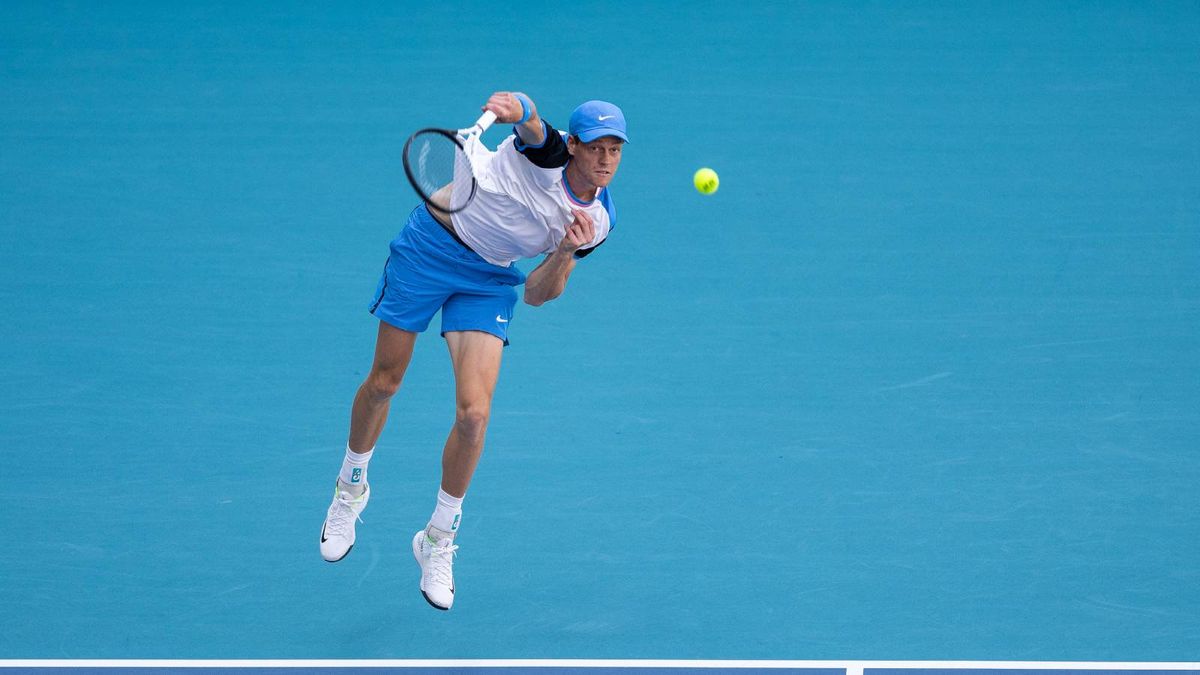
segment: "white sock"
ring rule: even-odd
[[[353,486],[364,486],[367,482],[367,472],[368,464],[374,452],[374,448],[367,452],[361,454],[353,452],[347,444],[345,457],[340,471],[339,478],[342,483]]]
[[[452,496],[439,488],[436,507],[430,521],[430,526],[453,537],[456,533],[461,521],[463,498]]]

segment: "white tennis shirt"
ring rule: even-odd
[[[471,249],[492,264],[507,267],[517,260],[553,252],[565,236],[566,227],[573,221],[572,209],[585,211],[593,219],[596,234],[592,242],[581,248],[581,253],[601,243],[615,224],[615,210],[605,188],[600,189],[595,199],[589,202],[582,201],[571,192],[564,167],[541,168],[522,155],[515,145],[516,136],[509,136],[493,153],[476,138],[467,142],[465,148],[479,185],[475,197],[465,209],[451,216],[454,230]]]

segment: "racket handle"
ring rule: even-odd
[[[472,127],[459,130],[459,134],[465,137],[472,135],[480,135],[493,125],[497,117],[493,111],[488,110],[481,115]]]

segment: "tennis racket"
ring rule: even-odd
[[[403,162],[406,175],[413,188],[425,203],[443,213],[451,214],[463,210],[475,196],[478,186],[470,158],[464,149],[466,143],[486,131],[496,121],[496,113],[487,110],[471,127],[455,130],[432,128],[421,129],[410,136],[406,142],[403,151]]]

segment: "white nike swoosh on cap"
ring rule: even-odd
[[[612,118],[616,116],[614,115],[610,115],[606,116],[602,115],[597,117],[598,121],[604,121]]]

